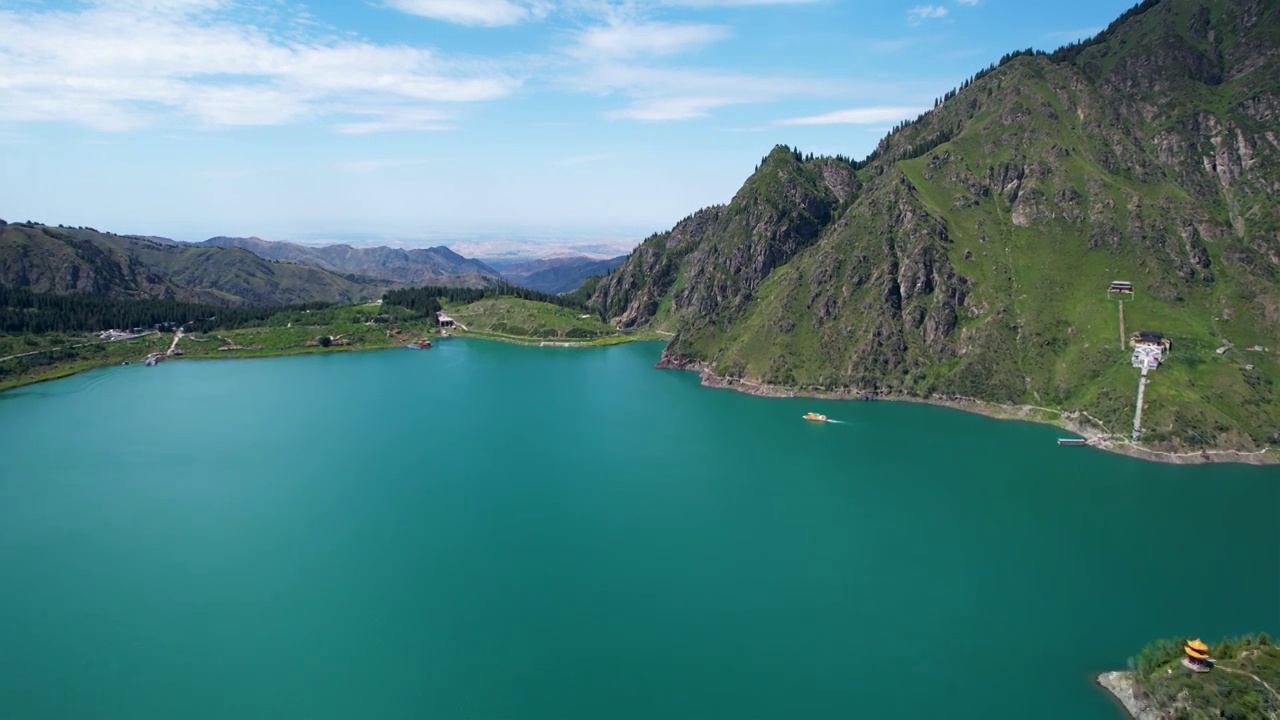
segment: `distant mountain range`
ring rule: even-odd
[[[119,235],[90,228],[53,227],[37,223],[0,223],[0,284],[42,292],[95,294],[116,297],[149,297],[227,305],[278,305],[312,301],[351,302],[377,298],[389,288],[411,286],[485,287],[502,281],[548,293],[571,292],[588,277],[604,275],[625,262],[625,256],[609,259],[580,256],[547,258],[505,265],[502,273],[480,260],[467,258],[445,246],[411,249],[384,247],[358,248],[343,244],[318,247],[255,238],[216,237],[200,242],[179,242],[159,236]]]
[[[587,277],[605,275],[623,263],[627,257],[601,258],[576,255],[529,260],[522,257],[511,263],[506,259],[496,260],[491,264],[483,260],[467,258],[445,246],[411,249],[385,247],[356,247],[344,244],[315,246],[250,238],[220,236],[189,245],[199,247],[240,248],[269,260],[307,264],[341,274],[350,274],[401,285],[424,285],[480,287],[504,280],[519,286],[550,293],[569,292],[578,288]]]
[[[611,239],[584,241],[572,240],[559,241],[551,239],[508,239],[496,238],[486,240],[464,239],[450,240],[448,244],[453,250],[465,256],[479,259],[488,265],[499,270],[511,265],[539,259],[574,257],[585,257],[597,260],[603,260],[627,254],[637,246],[637,241],[630,239]]]
[[[116,235],[87,228],[52,227],[34,223],[0,223],[0,284],[39,292],[95,294],[114,297],[163,298],[228,306],[247,305],[281,305],[306,302],[356,302],[379,298],[389,284],[352,274],[343,275],[305,264],[273,262],[243,248],[182,245],[166,239]]]
[[[553,294],[567,293],[577,289],[589,277],[606,275],[622,265],[627,259],[626,254],[617,257],[601,260],[583,256],[540,259],[503,266],[501,275],[510,283],[542,292]]]
[[[482,262],[464,257],[444,246],[415,249],[404,249],[385,247],[358,248],[343,244],[317,247],[285,242],[266,241],[255,237],[216,237],[191,245],[199,247],[241,248],[269,260],[307,264],[338,273],[353,274],[397,284],[481,287],[500,280],[502,276],[498,271]]]

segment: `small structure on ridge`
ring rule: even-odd
[[[1108,289],[1108,293],[1119,293],[1133,295],[1133,287],[1131,282],[1127,281],[1112,281]]]
[[[1212,667],[1212,661],[1208,653],[1208,646],[1199,639],[1197,639],[1187,641],[1184,647],[1184,656],[1182,660],[1183,665],[1196,672],[1208,672]]]
[[[1166,353],[1171,349],[1171,340],[1159,332],[1142,330],[1132,334],[1129,343],[1131,347],[1143,346],[1158,347],[1162,347]]]

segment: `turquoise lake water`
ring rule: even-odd
[[[923,405],[767,399],[702,388],[692,373],[653,370],[661,346],[650,343],[595,349],[543,349],[455,339],[431,349],[237,361],[183,361],[108,369],[0,394],[0,717],[17,719],[260,718],[585,718],[1121,718],[1116,705],[1091,681],[1158,637],[1280,631],[1280,469],[1241,466],[1169,466],[1055,444],[1055,428],[999,421]],[[810,409],[846,422],[816,425],[800,419]]]

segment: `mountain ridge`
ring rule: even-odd
[[[444,246],[408,249],[386,247],[357,248],[346,244],[310,246],[286,242],[268,241],[255,237],[238,237],[219,236],[187,245],[202,247],[239,247],[269,260],[303,263],[338,273],[349,273],[398,284],[435,285],[451,285],[480,287],[501,279],[499,272],[480,261],[465,257]]]
[[[503,277],[513,284],[551,294],[561,294],[575,291],[590,277],[603,276],[617,268],[628,258],[625,254],[616,257],[600,260],[584,256],[562,256],[536,259],[514,263],[502,267],[500,271]]]
[[[84,293],[124,298],[156,298],[228,306],[255,305],[285,305],[310,302],[355,302],[379,298],[388,285],[352,275],[345,276],[307,265],[269,261],[243,248],[200,247],[155,241],[141,236],[121,236],[85,228],[53,227],[36,223],[0,223],[0,284],[45,293]]]
[[[1280,442],[1280,406],[1273,385],[1280,373],[1273,353],[1214,352],[1226,342],[1237,348],[1280,345],[1280,212],[1271,197],[1280,189],[1280,142],[1272,129],[1280,111],[1280,8],[1255,0],[1147,0],[1126,12],[1095,38],[1052,52],[1013,52],[939,99],[934,109],[896,127],[864,161],[806,156],[783,145],[773,149],[729,204],[703,209],[642,243],[623,266],[597,284],[591,302],[619,328],[654,326],[674,334],[660,365],[702,368],[726,380],[905,397],[972,397],[986,402],[1048,406],[1100,418],[1096,433],[1127,436],[1138,387],[1107,283],[1132,279],[1140,290],[1124,307],[1130,330],[1159,330],[1175,338],[1175,346],[1149,386],[1142,443],[1168,451],[1217,447],[1251,450]]]

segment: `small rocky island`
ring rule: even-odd
[[[1096,680],[1118,700],[1135,720],[1199,720],[1203,719],[1254,720],[1280,717],[1280,646],[1273,645],[1266,633],[1223,641],[1209,647],[1197,638],[1178,641],[1162,640],[1148,646],[1135,658],[1131,658],[1129,671],[1103,673]]]

